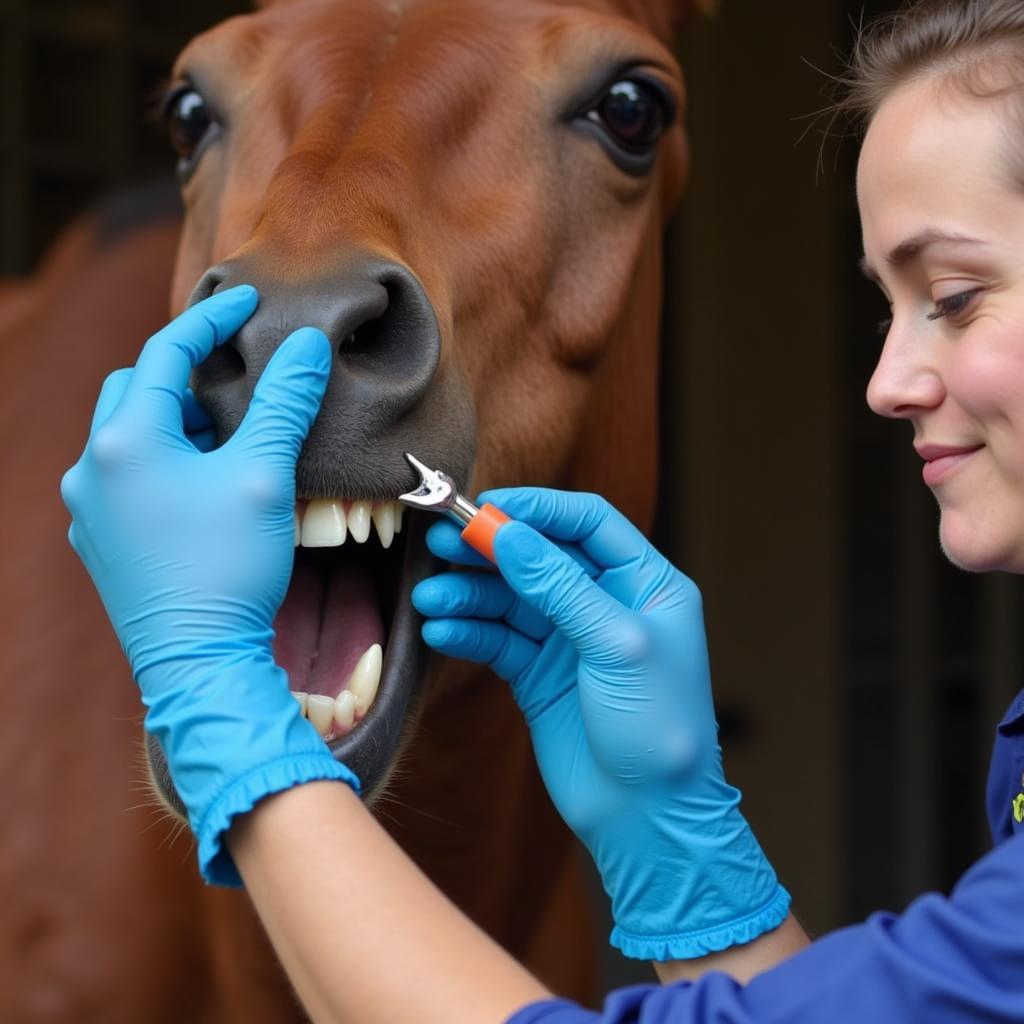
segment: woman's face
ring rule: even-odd
[[[997,569],[1024,572],[1024,186],[1015,186],[1011,177],[1010,132],[1018,130],[1007,101],[969,98],[925,80],[902,87],[887,99],[871,123],[859,163],[858,188],[867,274],[878,282],[892,307],[892,323],[868,391],[869,406],[880,415],[909,420],[914,427],[914,446],[922,458],[924,480],[939,501],[942,548],[953,562],[974,572]]]

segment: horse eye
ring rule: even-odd
[[[171,142],[182,162],[191,161],[214,124],[213,118],[205,99],[193,87],[183,87],[171,96],[166,107],[166,119]]]
[[[670,113],[663,93],[650,83],[635,79],[624,79],[614,83],[607,91],[599,102],[589,113],[590,119],[604,126],[616,143],[632,153],[639,153],[652,149],[666,129],[670,120]]]

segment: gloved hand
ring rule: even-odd
[[[290,695],[286,675],[273,661],[271,622],[286,592],[294,557],[295,464],[322,400],[331,366],[331,348],[323,333],[306,327],[284,341],[265,370],[243,423],[228,443],[213,451],[211,424],[188,389],[189,374],[217,345],[232,336],[253,313],[259,300],[254,288],[243,286],[219,293],[190,309],[147,342],[134,369],[112,373],[103,386],[84,453],[62,481],[62,494],[73,518],[68,538],[92,577],[129,661],[146,707],[145,726],[159,740],[198,842],[201,872],[210,883],[241,884],[222,839],[234,816],[250,810],[260,798],[305,781],[341,778],[359,792],[358,778],[335,759]]]
[[[452,572],[424,581],[413,592],[414,605],[429,618],[422,629],[426,643],[445,654],[487,664],[508,682],[529,726],[540,771],[556,808],[592,854],[611,901],[615,923],[610,942],[630,957],[660,961],[693,958],[749,941],[780,925],[791,902],[738,809],[740,793],[725,782],[713,706],[700,594],[694,584],[666,561],[622,515],[597,496],[525,488],[491,491],[478,500],[495,504],[514,519],[498,531],[493,548],[502,577],[486,572]],[[427,540],[436,555],[468,567],[487,564],[461,541],[458,528],[447,520],[432,527]],[[577,546],[583,557],[573,557],[540,534]]]

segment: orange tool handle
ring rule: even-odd
[[[492,562],[496,562],[493,547],[495,535],[500,527],[512,519],[494,505],[487,503],[480,508],[478,512],[464,529],[461,536],[472,548]]]

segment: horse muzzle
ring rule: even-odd
[[[438,569],[423,540],[430,516],[412,511],[404,522],[396,499],[416,481],[402,453],[421,450],[463,483],[471,477],[475,435],[472,400],[459,375],[444,364],[438,319],[419,279],[401,264],[366,256],[348,260],[335,274],[284,285],[266,272],[266,263],[242,257],[208,269],[192,294],[190,304],[240,283],[254,284],[262,296],[257,312],[235,337],[222,345],[195,371],[191,386],[214,422],[221,444],[235,432],[249,407],[255,385],[277,347],[295,328],[319,326],[331,341],[334,359],[325,398],[300,456],[296,472],[296,560],[288,592],[275,620],[274,656],[288,675],[290,687],[336,758],[356,772],[368,797],[379,791],[387,777],[421,692],[428,656],[410,598],[415,583]],[[148,748],[155,781],[172,808],[181,810],[160,750],[151,739]]]

